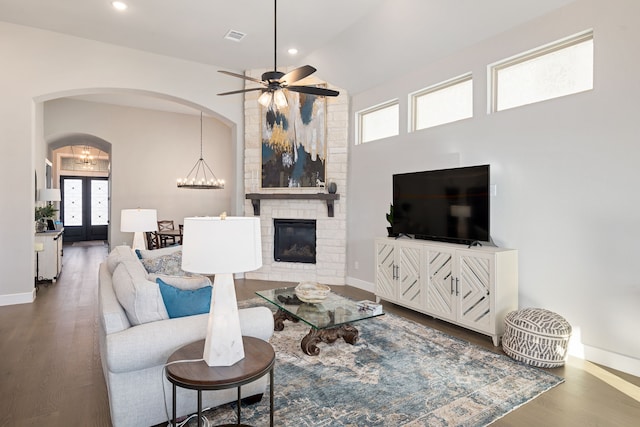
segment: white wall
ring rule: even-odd
[[[232,185],[242,180],[242,140],[243,116],[242,101],[232,97],[219,97],[215,95],[221,87],[228,90],[241,89],[241,79],[229,79],[216,72],[217,68],[40,30],[0,22],[0,56],[2,60],[2,96],[0,100],[0,145],[3,155],[0,159],[0,193],[3,207],[0,211],[0,222],[5,225],[2,232],[4,244],[0,249],[0,305],[29,302],[35,298],[33,282],[34,272],[34,257],[33,245],[34,169],[39,175],[39,186],[44,182],[44,160],[46,149],[42,131],[42,102],[65,96],[88,93],[128,90],[141,91],[148,94],[160,94],[204,109],[230,125],[235,157],[234,178],[228,177],[234,208],[242,213],[243,200],[237,193],[243,189]]]
[[[454,55],[427,68],[412,71],[387,84],[352,97],[352,112],[395,98],[400,98],[402,132],[396,137],[354,147],[351,134],[349,182],[352,198],[348,206],[348,282],[365,287],[372,286],[374,279],[374,256],[373,237],[385,235],[385,215],[392,197],[391,178],[392,173],[489,163],[498,195],[491,199],[491,225],[493,238],[498,245],[519,250],[519,300],[521,307],[536,306],[556,311],[567,318],[582,341],[588,359],[640,375],[640,340],[636,331],[640,325],[640,277],[637,273],[640,211],[638,126],[640,90],[640,57],[638,53],[640,2],[633,0],[598,1],[583,0]],[[595,87],[592,91],[493,114],[487,115],[486,65],[590,28],[594,29],[595,53]],[[408,93],[470,71],[474,77],[474,118],[410,134],[406,130]]]
[[[172,219],[176,225],[182,224],[185,216],[219,215],[223,211],[231,212],[231,190],[227,188],[213,191],[179,189],[176,185],[177,178],[186,176],[200,155],[200,116],[165,112],[73,100],[66,98],[46,102],[44,112],[44,128],[45,138],[48,142],[60,135],[77,132],[93,135],[111,143],[111,196],[110,245],[132,244],[133,233],[120,233],[120,210],[137,207],[157,209],[158,219]],[[231,130],[227,125],[219,120],[204,116],[203,121],[203,157],[218,178],[232,177],[234,172]]]

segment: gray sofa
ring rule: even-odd
[[[154,277],[149,275],[135,253],[127,245],[114,248],[99,270],[99,344],[103,370],[108,391],[112,424],[116,427],[137,427],[154,425],[167,421],[167,415],[172,413],[171,385],[164,376],[163,368],[168,357],[181,346],[205,338],[208,314],[203,314],[169,319]],[[256,337],[268,341],[273,333],[273,319],[271,311],[266,306],[239,310],[240,319],[243,335]],[[195,391],[177,388],[177,412],[180,417],[197,411],[197,396]],[[203,391],[203,407],[212,407],[237,400],[237,390]],[[242,387],[242,397],[248,397],[263,394],[267,384],[267,376]],[[174,279],[182,288],[195,287],[197,282],[207,278],[183,278]],[[177,248],[147,252],[143,256],[163,255]]]

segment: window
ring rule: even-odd
[[[399,135],[399,105],[397,100],[389,102],[379,105],[357,113],[358,128],[357,143],[364,143],[388,137]]]
[[[410,101],[412,118],[410,131],[414,131],[473,117],[473,87],[471,73],[463,76],[426,88],[410,95]]]
[[[593,89],[593,32],[589,32],[581,34],[490,66],[491,79],[492,83],[491,111],[494,112],[577,93]]]

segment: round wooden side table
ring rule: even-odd
[[[226,424],[238,426],[248,426],[241,423],[241,386],[256,380],[269,373],[270,413],[270,426],[273,427],[274,416],[273,412],[274,400],[274,373],[275,353],[271,344],[257,338],[244,336],[243,339],[245,358],[228,367],[210,367],[202,360],[195,362],[178,362],[201,359],[204,351],[204,339],[184,346],[175,351],[167,360],[166,375],[167,379],[172,383],[173,425],[176,421],[176,387],[196,390],[198,398],[198,427],[202,426],[202,390],[217,390],[233,388],[237,388],[237,424]]]

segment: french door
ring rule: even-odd
[[[108,178],[102,177],[61,176],[61,191],[62,199],[60,212],[65,231],[64,236],[65,242],[71,242],[97,240],[107,240],[109,219],[109,188]]]

